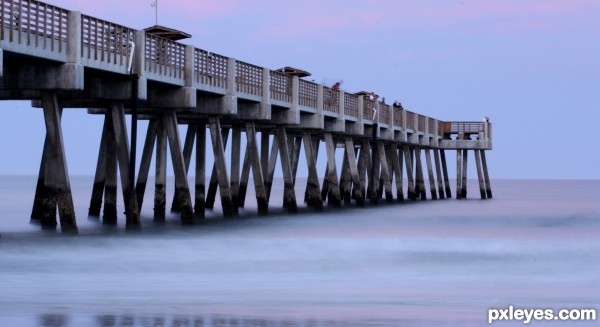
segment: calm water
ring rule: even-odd
[[[512,305],[524,308],[600,308],[600,181],[493,181],[494,200],[480,201],[475,186],[470,188],[469,199],[418,202],[354,209],[330,209],[317,213],[305,208],[292,217],[277,210],[267,217],[257,217],[251,200],[241,218],[230,220],[212,218],[194,227],[180,227],[176,216],[170,216],[165,226],[155,226],[152,221],[151,193],[146,199],[143,211],[144,230],[127,234],[120,216],[120,226],[109,228],[86,216],[93,177],[81,177],[72,179],[80,236],[63,236],[58,232],[44,232],[28,222],[35,186],[35,177],[4,177],[0,181],[0,326],[430,326],[487,326],[487,309]],[[532,322],[531,326],[590,326],[596,323]],[[513,322],[493,324],[502,326],[523,324]],[[281,192],[275,190],[273,196],[278,202]]]

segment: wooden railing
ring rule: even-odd
[[[0,40],[6,40],[29,46],[40,47],[48,51],[62,53],[66,50],[63,44],[67,39],[67,23],[68,11],[64,9],[41,2],[29,0],[2,0],[0,3]]]
[[[194,52],[194,65],[195,79],[196,83],[224,89],[227,87],[227,66],[228,58],[220,55],[196,48]]]
[[[288,103],[291,103],[292,97],[292,76],[284,73],[274,71],[270,71],[270,91],[271,99],[280,101]]]
[[[263,74],[263,70],[261,67],[240,61],[236,61],[236,89],[238,92],[252,95],[257,96],[262,96]]]
[[[146,34],[145,51],[145,70],[159,75],[179,79],[184,79],[185,52],[185,46],[182,44],[154,35]]]
[[[317,104],[318,84],[304,80],[299,80],[299,105],[310,108],[317,109]]]
[[[418,116],[418,122],[417,131],[420,132],[425,132],[425,121],[426,117],[420,114]]]
[[[134,30],[130,28],[126,27],[85,15],[82,15],[81,34],[82,43],[81,52],[82,59],[95,60],[122,66],[126,66],[130,59],[132,47],[132,42],[134,42]]]
[[[358,118],[358,106],[359,96],[355,94],[347,93],[345,91],[344,96],[344,113],[345,115],[353,117]]]
[[[339,113],[339,90],[335,90],[331,88],[327,87],[323,87],[323,110],[326,111],[335,113]]]

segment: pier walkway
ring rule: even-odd
[[[31,219],[39,220],[43,228],[57,228],[57,211],[62,231],[77,231],[61,125],[62,108],[81,108],[104,119],[103,131],[99,141],[97,166],[88,215],[102,216],[105,224],[117,224],[117,183],[122,187],[128,229],[141,226],[140,215],[152,157],[156,157],[154,215],[156,220],[164,219],[166,207],[166,161],[169,147],[175,179],[172,209],[181,213],[182,224],[191,224],[204,217],[206,208],[213,208],[218,191],[224,216],[235,216],[244,205],[250,174],[253,179],[259,214],[268,214],[275,167],[280,164],[284,182],[283,204],[291,213],[297,210],[296,188],[304,186],[306,205],[318,208],[327,203],[332,206],[364,205],[382,200],[391,201],[427,199],[451,198],[452,193],[446,161],[446,150],[456,150],[456,198],[467,197],[467,153],[474,152],[481,198],[492,198],[485,153],[492,148],[492,124],[488,121],[443,121],[383,103],[366,92],[349,93],[303,79],[301,71],[289,68],[273,70],[180,43],[149,30],[139,30],[41,2],[29,0],[0,0],[0,100],[32,100],[32,106],[43,108],[46,133]],[[146,138],[141,148],[141,165],[136,172],[137,120],[149,120]],[[308,174],[306,186],[295,185],[300,156],[305,158]],[[206,147],[208,143],[215,158],[207,186]],[[317,159],[327,160],[326,171],[321,174],[317,170]],[[178,126],[187,124],[187,132],[182,143]],[[188,174],[195,176],[193,197],[188,181]],[[326,146],[326,158],[318,158],[319,146]],[[344,151],[342,163],[336,162],[336,150]],[[126,115],[132,115],[131,132],[125,123]],[[190,171],[193,154],[196,166]]]

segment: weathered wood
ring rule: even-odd
[[[442,173],[440,162],[440,160],[439,149],[434,149],[433,151],[434,155],[434,159],[436,172],[438,191],[440,200],[445,198]]]
[[[492,192],[488,170],[485,152],[484,150],[481,150],[482,169],[483,169],[484,178],[486,186],[486,195],[488,199],[492,199]]]
[[[156,142],[155,178],[154,215],[154,221],[159,222],[164,222],[166,215],[166,193],[167,181],[166,177],[167,163],[167,138],[164,117],[162,117],[158,123]]]
[[[428,176],[430,187],[430,191],[431,197],[433,200],[437,200],[438,198],[435,181],[431,156],[430,149],[429,150],[428,148],[424,150],[425,152],[426,163],[428,172]]]
[[[196,161],[195,184],[195,194],[194,213],[197,218],[205,218],[205,199],[206,161],[206,124],[203,120],[197,123],[196,131]]]
[[[447,198],[452,198],[451,187],[449,180],[449,176],[447,166],[445,152],[443,149],[440,149],[440,157],[442,165],[442,171],[444,176],[445,194]]]
[[[297,204],[295,194],[290,157],[290,152],[288,148],[288,144],[286,132],[285,127],[280,125],[276,129],[277,138],[280,149],[281,147],[280,156],[281,160],[282,172],[284,179],[284,193],[283,206],[290,212],[297,212]]]
[[[322,208],[323,202],[322,197],[320,191],[319,180],[317,171],[316,166],[316,159],[315,152],[313,146],[314,144],[311,136],[309,132],[303,132],[303,139],[308,172],[307,185],[305,195],[305,201],[307,205],[312,206],[316,208]]]
[[[112,116],[112,120],[115,137],[115,145],[119,166],[119,171],[121,178],[121,187],[125,204],[126,224],[126,228],[137,228],[141,226],[136,196],[129,170],[129,147],[126,129],[124,108],[122,103],[114,103],[110,105],[110,112]]]
[[[331,133],[325,133],[324,135],[327,153],[327,174],[326,178],[329,184],[329,188],[327,198],[328,204],[337,207],[341,207],[342,204],[340,190],[338,180],[337,170],[335,158],[335,153],[336,145],[334,141]]]
[[[66,161],[61,124],[61,116],[58,101],[55,93],[51,92],[44,92],[42,95],[43,108],[47,135],[49,142],[49,150],[47,154],[46,161],[50,169],[45,171],[45,182],[48,181],[49,174],[53,174],[51,179],[52,185],[50,185],[46,182],[46,186],[54,190],[60,219],[61,230],[64,232],[77,232],[77,227]],[[54,222],[47,220],[42,220],[42,228],[56,228],[56,223],[54,218]]]
[[[220,192],[223,214],[226,217],[231,217],[237,214],[238,210],[237,206],[234,207],[231,192],[229,185],[229,180],[227,167],[225,157],[224,141],[221,132],[220,117],[211,116],[209,119],[209,128],[210,128],[213,151],[215,159],[215,166]]]
[[[255,191],[257,202],[258,215],[264,215],[268,214],[268,202],[267,193],[264,181],[263,170],[261,166],[256,138],[255,122],[246,122],[247,148],[246,154],[252,170],[253,180],[255,188]]]
[[[480,191],[480,195],[481,199],[486,199],[486,192],[482,169],[481,158],[479,150],[474,150],[476,166],[477,173]]]
[[[408,145],[404,145],[403,149],[404,153],[405,162],[406,168],[406,173],[408,181],[407,180],[408,186],[408,199],[411,200],[416,200],[417,195],[416,193],[414,177],[413,167],[410,148],[409,149]]]
[[[216,197],[216,193],[219,185],[219,181],[217,171],[217,165],[216,160],[213,166],[207,194],[206,199],[206,208],[212,209],[214,208],[214,204]],[[229,134],[229,128],[225,127],[221,129],[221,136],[223,145],[223,149],[225,150]]]
[[[165,127],[167,134],[169,146],[175,178],[175,185],[176,193],[178,196],[177,200],[181,213],[181,220],[182,224],[189,225],[195,223],[193,210],[186,169],[180,141],[179,137],[177,119],[176,114],[174,110],[169,110],[164,117]]]

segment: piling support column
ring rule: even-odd
[[[462,175],[463,170],[462,167],[463,163],[462,156],[462,150],[456,150],[456,199],[462,199],[462,180],[463,182]]]
[[[287,208],[288,212],[297,212],[297,205],[294,188],[294,184],[290,159],[290,152],[288,148],[288,144],[286,132],[284,126],[280,125],[276,127],[277,140],[281,151],[280,152],[281,163],[284,180],[284,195],[283,204],[284,208]]]
[[[256,131],[254,122],[247,122],[245,127],[246,131],[247,139],[246,157],[248,157],[249,166],[252,170],[254,184],[257,203],[258,215],[268,215],[268,205],[267,192],[265,186],[263,172],[260,161],[258,148],[256,140]]]
[[[187,225],[194,224],[195,222],[188,182],[186,169],[181,144],[179,137],[177,119],[176,114],[174,110],[171,110],[165,114],[165,127],[167,134],[175,178],[175,189],[178,196],[177,200],[181,213],[181,220],[182,224]]]
[[[239,208],[238,200],[239,196],[240,186],[240,164],[241,142],[241,130],[240,126],[236,124],[232,128],[231,160],[231,165],[230,186],[232,197],[233,205],[237,208]]]
[[[446,157],[445,154],[445,150],[441,149],[438,151],[440,152],[440,156],[442,167],[443,176],[445,192],[445,196],[448,198],[452,198],[451,187],[449,180],[449,175],[447,167]]]
[[[400,151],[400,157],[398,154],[398,147],[396,143],[389,145],[388,152],[388,156],[392,165],[396,185],[397,201],[404,201],[403,187],[402,166],[403,168],[402,157],[402,151]]]
[[[195,183],[195,190],[194,213],[196,218],[205,218],[205,190],[206,168],[206,122],[202,121],[197,123],[196,132],[196,160]]]
[[[307,186],[306,191],[306,200],[307,205],[312,206],[318,209],[322,208],[323,202],[320,190],[319,180],[317,171],[316,166],[316,159],[315,152],[313,146],[313,141],[311,136],[309,132],[303,132],[303,139],[306,159],[308,171]]]
[[[137,200],[133,184],[130,177],[129,154],[129,144],[126,131],[124,108],[122,103],[112,103],[109,110],[111,115],[115,138],[116,152],[118,160],[121,179],[122,191],[125,204],[126,222],[126,228],[137,228],[141,226],[138,207]]]
[[[345,144],[349,171],[352,184],[355,191],[353,195],[355,199],[358,206],[364,206],[364,196],[362,192],[363,186],[361,185],[361,181],[359,177],[359,173],[357,165],[354,145],[353,141],[351,137],[347,136],[345,139]]]
[[[138,207],[141,211],[142,206],[148,179],[153,151],[157,135],[158,123],[153,118],[149,123],[143,148],[137,182],[136,183],[136,194],[138,202]]]
[[[463,161],[462,166],[462,173],[461,192],[461,197],[463,198],[467,198],[467,168],[468,150],[464,149],[466,150],[463,150],[462,161]]]
[[[426,200],[426,192],[424,180],[424,176],[422,167],[421,158],[421,148],[417,147],[415,149],[415,158],[416,158],[415,162],[416,168],[417,194],[420,198],[422,200]]]
[[[430,149],[428,147],[425,151],[426,162],[428,171],[428,176],[430,187],[430,191],[431,197],[434,201],[438,199],[436,188],[435,180],[433,171],[433,167],[431,157]]]
[[[434,159],[436,171],[437,183],[438,190],[440,199],[444,199],[445,197],[443,184],[443,180],[441,168],[440,161],[439,149],[434,149],[433,151],[434,155]]]
[[[335,159],[335,152],[336,146],[335,142],[331,133],[325,133],[324,136],[326,145],[327,159],[327,174],[326,179],[328,180],[329,188],[327,197],[328,199],[328,204],[337,207],[341,207],[342,204],[340,190],[338,180],[337,167]]]
[[[214,204],[216,197],[216,193],[219,186],[219,179],[217,171],[217,164],[215,159],[212,170],[205,204],[207,208],[212,209],[214,208]],[[225,149],[229,135],[229,128],[226,127],[221,129],[220,134],[221,132],[221,138],[223,146],[223,151]],[[212,130],[209,123],[209,128],[212,133]],[[211,139],[213,137],[211,133]]]
[[[164,222],[166,215],[166,187],[167,179],[166,181],[167,158],[167,139],[164,120],[164,117],[161,117],[158,123],[158,127],[156,135],[156,149],[155,172],[155,184],[154,207],[154,221],[159,222]]]
[[[386,157],[386,151],[384,143],[381,141],[377,141],[378,154],[381,167],[381,181],[384,187],[386,202],[393,202],[393,194],[391,186],[391,175],[389,171],[388,161]]]
[[[219,186],[223,212],[224,217],[231,217],[237,214],[237,207],[234,209],[231,192],[229,185],[230,184],[227,169],[224,151],[224,141],[222,137],[219,117],[211,116],[209,119],[209,125],[215,161],[215,168]]]
[[[481,199],[486,199],[486,195],[485,184],[483,176],[481,160],[481,158],[479,150],[474,150],[477,173],[480,191],[480,195]]]
[[[46,164],[45,179],[46,187],[52,190],[56,197],[56,204],[58,207],[61,229],[64,232],[77,232],[77,227],[72,196],[70,185],[63,140],[60,110],[56,94],[51,92],[44,92],[42,96],[43,106],[47,137],[49,145],[45,160]],[[52,220],[42,220],[42,228],[56,228],[56,218]],[[47,178],[52,176],[50,182]]]
[[[102,204],[104,187],[105,187],[106,155],[107,148],[106,144],[106,140],[109,126],[107,120],[105,119],[102,132],[97,163],[96,170],[88,214],[88,216],[98,217],[100,216]]]
[[[481,157],[483,173],[486,186],[486,195],[488,199],[492,199],[492,192],[488,170],[485,152],[485,150],[481,150]]]
[[[406,169],[406,173],[408,181],[408,199],[411,200],[416,200],[417,195],[416,194],[414,176],[413,167],[410,148],[406,144],[403,149]]]

